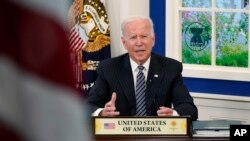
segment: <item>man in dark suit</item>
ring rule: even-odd
[[[155,42],[155,38],[152,20],[150,18],[139,16],[133,16],[124,20],[121,26],[122,30],[122,41],[123,45],[128,52],[120,56],[102,61],[99,65],[97,70],[98,74],[98,77],[95,84],[89,94],[88,101],[94,116],[135,116],[139,115],[152,116],[167,116],[190,115],[192,120],[196,120],[198,117],[198,112],[197,108],[194,104],[192,98],[184,84],[182,78],[182,64],[179,62],[173,59],[157,55],[151,52]],[[137,81],[137,75],[141,71],[136,66],[142,66],[143,78],[145,80],[145,87],[139,88],[143,92],[137,92],[138,83],[144,84]],[[143,93],[143,98],[137,98],[137,93]],[[146,107],[140,111],[140,107]],[[139,103],[144,106],[138,106]],[[141,112],[145,110],[145,113]]]

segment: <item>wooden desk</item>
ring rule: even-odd
[[[205,137],[207,138],[201,137],[196,137],[192,138],[184,137],[116,137],[108,136],[110,137],[106,136],[108,137],[97,137],[93,140],[96,141],[169,141],[167,140],[172,141],[227,141],[231,140],[229,138],[221,137]]]

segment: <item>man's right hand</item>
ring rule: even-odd
[[[120,112],[114,110],[116,110],[115,104],[116,98],[116,94],[114,91],[112,94],[111,100],[105,104],[105,106],[102,111],[101,110],[100,116],[116,116],[120,115]]]

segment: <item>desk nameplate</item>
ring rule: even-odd
[[[93,117],[93,121],[94,127],[93,125],[94,135],[97,136],[105,136],[112,135],[119,136],[130,136],[128,135],[135,136],[175,136],[186,137],[184,136],[190,137],[191,135],[190,121],[190,117],[185,116],[181,116],[159,117],[155,117],[150,116],[146,117]]]

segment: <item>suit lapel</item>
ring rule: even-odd
[[[155,57],[152,53],[151,58],[149,69],[147,80],[147,86],[146,97],[146,101],[147,109],[151,109],[150,107],[152,106],[153,102],[153,101],[156,97],[156,92],[154,91],[158,90],[161,84],[161,81],[163,78],[164,73],[162,68],[162,64],[158,64],[160,63],[157,61],[156,55]],[[147,112],[151,112],[150,110]]]
[[[118,79],[121,86],[128,100],[131,107],[135,107],[135,94],[134,85],[133,76],[130,63],[129,58],[130,57],[126,56],[124,61],[122,62],[121,67],[120,72],[118,76]]]

